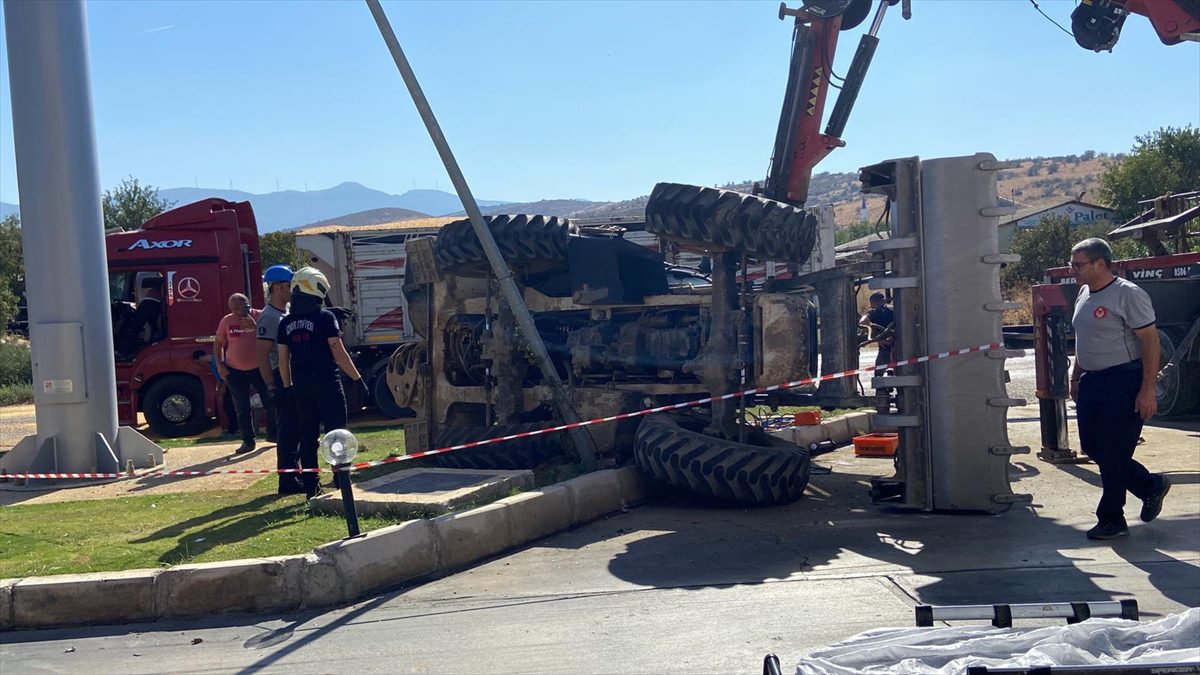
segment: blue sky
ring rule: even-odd
[[[389,16],[477,197],[517,201],[574,197],[611,201],[646,194],[658,180],[708,184],[762,177],[766,170],[785,83],[792,24],[777,20],[777,1],[762,2],[586,2],[384,3]],[[414,187],[451,187],[365,6],[358,2],[104,2],[87,7],[101,179],[107,188],[129,174],[158,187],[202,186],[259,192],[328,187],[348,180],[397,194]],[[845,134],[848,147],[835,151],[818,170],[847,171],[897,155],[932,157],[990,151],[1002,158],[1130,149],[1134,136],[1167,125],[1200,124],[1200,44],[1163,46],[1144,17],[1131,16],[1113,54],[1086,52],[1022,0],[914,0],[912,21],[902,21],[898,6],[889,11],[875,59]],[[0,55],[0,201],[17,202],[6,52]],[[835,71],[843,76],[864,25],[842,35]],[[1067,26],[1073,1],[1042,0],[1041,8]]]

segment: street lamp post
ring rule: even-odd
[[[352,433],[344,429],[336,429],[326,433],[321,440],[320,449],[325,460],[332,467],[335,484],[340,488],[348,531],[348,539],[361,535],[353,494],[349,468],[358,451],[358,441]]]

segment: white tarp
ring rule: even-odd
[[[1192,608],[1183,613],[1148,622],[1098,618],[1071,625],[1034,628],[959,627],[882,629],[865,632],[839,643],[809,651],[796,669],[797,675],[835,675],[857,673],[910,674],[940,674],[965,673],[969,666],[1007,667],[1158,663],[1200,663],[1200,609]]]

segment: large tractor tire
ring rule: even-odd
[[[1195,362],[1186,360],[1186,355],[1181,355],[1174,367],[1168,370],[1156,385],[1156,402],[1159,416],[1170,417],[1188,414],[1200,407],[1200,370]],[[1158,329],[1160,344],[1160,369],[1166,365],[1174,356],[1184,338],[1185,331],[1166,331]]]
[[[810,476],[810,458],[808,450],[760,432],[759,444],[739,443],[702,434],[703,421],[664,414],[648,416],[641,424],[636,435],[634,454],[637,467],[652,478],[701,495],[741,505],[766,506],[790,503],[799,499],[803,494]]]
[[[539,271],[567,263],[567,239],[579,229],[565,218],[521,215],[498,215],[483,217],[504,257],[510,265],[524,267],[531,271]],[[485,276],[490,265],[468,218],[446,224],[439,230],[435,245],[435,257],[441,271],[464,276]]]
[[[148,424],[153,431],[161,436],[169,438],[196,435],[211,426],[211,420],[206,413],[204,392],[200,381],[194,377],[183,375],[168,375],[156,380],[151,384],[142,400],[142,407]]]
[[[782,202],[727,190],[682,184],[660,183],[652,191],[646,207],[646,230],[681,244],[719,250],[739,250],[754,258],[803,263],[811,256],[816,240],[818,225],[815,214]]]
[[[551,433],[452,451],[444,454],[435,455],[431,458],[439,467],[450,468],[494,470],[533,469],[557,459],[568,459],[563,444],[564,434]],[[442,448],[539,429],[552,424],[548,422],[537,424],[498,425],[490,427],[445,427],[437,433],[435,446]]]

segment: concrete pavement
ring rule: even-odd
[[[1185,429],[1148,428],[1138,455],[1152,470],[1168,472],[1176,484],[1158,521],[1148,525],[1136,521],[1136,500],[1130,504],[1131,536],[1109,544],[1084,539],[1099,488],[1094,465],[1052,467],[1029,456],[1018,457],[1013,473],[1016,491],[1033,493],[1034,505],[997,516],[903,513],[871,506],[865,494],[870,476],[890,473],[889,460],[855,458],[846,449],[817,460],[833,472],[814,476],[809,497],[785,508],[746,510],[712,508],[703,504],[663,503],[642,507],[566,532],[460,573],[329,612],[9,633],[0,634],[0,669],[4,672],[591,672],[758,672],[765,652],[779,652],[785,664],[794,664],[802,650],[834,642],[871,627],[912,626],[912,607],[919,602],[941,604],[1136,598],[1148,618],[1200,605],[1200,434],[1194,425]],[[1013,409],[1010,435],[1014,444],[1037,444],[1036,408]]]

